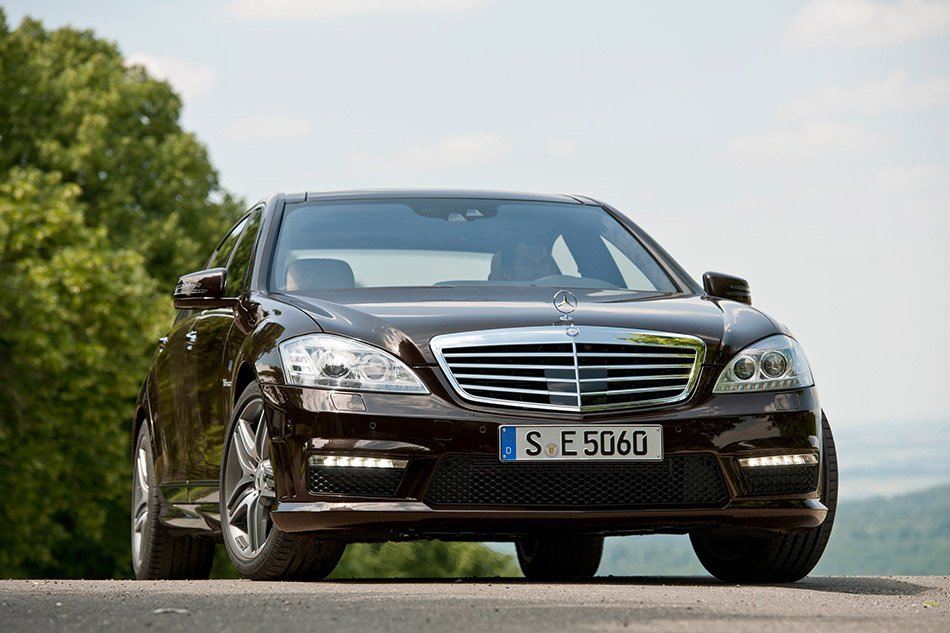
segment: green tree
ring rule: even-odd
[[[104,577],[127,576],[131,571],[128,541],[131,419],[135,396],[157,339],[173,314],[169,294],[178,275],[199,268],[242,207],[222,190],[204,147],[179,125],[181,102],[167,84],[150,78],[142,68],[126,66],[116,47],[88,32],[66,28],[47,32],[38,21],[27,19],[11,31],[0,9],[0,222],[0,453],[0,485],[9,497],[0,507],[0,576]]]
[[[0,572],[3,576],[50,575],[112,577],[128,546],[112,537],[127,530],[128,432],[130,401],[137,389],[143,363],[143,342],[156,334],[156,316],[163,316],[152,280],[145,271],[140,254],[108,248],[105,230],[86,227],[78,186],[62,183],[57,174],[15,167],[0,186],[0,264],[5,299],[0,304],[0,401],[3,413],[0,429],[0,488],[9,491],[8,503],[0,504],[0,521],[5,535],[0,541]]]
[[[427,542],[350,544],[330,578],[440,578],[501,576],[506,577],[521,577],[521,571],[510,555],[497,552],[479,543],[431,541]]]
[[[461,542],[427,541],[428,542],[349,543],[343,556],[329,579],[370,578],[461,578],[484,577],[521,577],[522,573],[512,556],[498,552],[480,543]],[[229,560],[223,545],[218,545],[210,577],[223,579],[240,577]]]
[[[63,181],[78,185],[87,225],[105,228],[110,247],[130,248],[144,255],[147,272],[169,290],[179,275],[197,269],[209,255],[214,243],[242,206],[219,189],[218,177],[202,144],[179,126],[181,101],[168,84],[149,77],[143,67],[127,67],[117,47],[90,32],[65,28],[47,32],[39,22],[26,18],[15,31],[9,31],[0,10],[0,122],[0,169],[31,166],[45,172],[59,172]]]
[[[0,577],[125,577],[131,573],[129,546],[130,431],[133,402],[158,337],[172,315],[169,293],[178,275],[199,268],[243,206],[221,190],[204,146],[179,126],[180,100],[167,84],[150,78],[142,68],[126,66],[116,46],[88,32],[66,28],[47,32],[39,22],[27,19],[11,31],[0,8],[0,227],[0,487],[8,496],[0,506]],[[393,577],[517,575],[512,559],[476,544],[438,543],[353,545],[341,563],[336,577]]]

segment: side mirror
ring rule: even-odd
[[[214,268],[185,275],[179,278],[173,296],[175,309],[200,309],[226,307],[234,304],[236,299],[228,299],[224,298],[227,273],[226,268]]]
[[[751,305],[751,293],[749,285],[746,280],[732,276],[714,272],[706,272],[703,276],[703,283],[704,289],[707,295],[720,298],[730,299],[744,304]]]

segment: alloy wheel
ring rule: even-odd
[[[147,437],[143,434],[136,448],[136,452],[133,471],[133,489],[131,537],[132,554],[134,566],[137,571],[144,567],[144,545],[148,535],[148,515],[150,490],[148,472],[149,457],[145,444]]]
[[[261,399],[254,399],[247,403],[232,427],[231,435],[224,465],[223,483],[226,517],[224,532],[234,551],[247,560],[254,559],[262,550],[273,527],[270,517],[270,510],[275,498],[274,480],[270,457],[270,442]]]

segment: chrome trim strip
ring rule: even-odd
[[[662,386],[658,387],[654,387],[638,388],[622,390],[596,391],[590,391],[582,392],[581,396],[592,395],[626,394],[637,393],[641,393],[653,391],[678,391],[682,390],[684,386]]]
[[[464,357],[483,358],[506,357],[508,354],[500,353],[473,353],[452,352],[444,354],[446,358]],[[541,352],[519,352],[517,357],[537,357],[548,358],[555,357],[574,358],[574,354],[570,353],[557,352],[548,354]]]
[[[648,353],[633,353],[629,354],[617,353],[607,353],[583,352],[578,354],[579,357],[612,357],[635,358],[651,358],[655,357],[668,358],[691,358],[692,354],[664,354],[658,353],[654,354]]]
[[[560,382],[573,383],[577,381],[573,378],[550,378],[542,377],[520,376],[515,377],[511,375],[465,374],[455,374],[456,379],[473,379],[496,380],[503,380],[510,381],[516,378],[519,381],[552,382]],[[582,379],[582,382],[592,380],[608,380],[606,379]],[[621,378],[616,378],[612,380],[621,380]],[[622,378],[622,380],[629,380],[629,378]],[[670,378],[677,378],[677,376],[667,377]],[[684,378],[687,376],[681,376]]]
[[[579,382],[628,382],[632,380],[642,381],[657,380],[687,380],[690,374],[679,374],[677,375],[636,376],[625,376],[594,378],[582,378]]]
[[[467,368],[499,368],[522,369],[556,370],[556,369],[573,370],[575,365],[570,364],[560,365],[526,365],[504,364],[455,363],[453,364],[454,367]]]
[[[520,393],[542,395],[571,396],[576,398],[577,393],[575,390],[567,391],[563,391],[533,390],[508,387],[501,387],[483,386],[469,385],[466,389],[480,391],[497,391],[509,393]]]
[[[663,332],[592,326],[579,326],[577,336],[568,336],[563,324],[548,326],[498,329],[440,335],[430,339],[430,348],[445,376],[460,396],[474,402],[518,408],[576,412],[582,412],[664,405],[684,400],[690,396],[698,380],[706,349],[702,340],[694,336]],[[527,357],[564,358],[565,352],[512,354],[477,352],[469,354],[452,351],[456,348],[507,345],[560,344],[571,343],[573,365],[557,365],[453,363],[452,359],[504,357],[511,358]],[[674,353],[676,347],[696,350],[693,364],[606,365],[600,366],[582,366],[582,360],[594,357],[689,358],[690,354]],[[627,390],[584,392],[581,383],[633,381],[638,380],[687,380],[686,385]],[[586,396],[674,390],[680,393],[646,401],[584,406],[582,398]],[[565,392],[463,384],[472,379],[564,383],[575,382],[575,390]],[[476,395],[471,391],[488,391],[576,397],[576,405],[522,402]],[[638,370],[643,369],[689,369],[688,373],[664,376],[634,376],[603,378],[581,378],[582,370]],[[635,353],[631,354],[578,352],[578,344],[604,344],[648,346],[671,350],[670,354]],[[574,378],[549,378],[503,375],[505,370],[528,369],[548,371],[572,371]],[[502,370],[493,375],[454,374],[453,370],[468,368]]]

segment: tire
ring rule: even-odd
[[[822,414],[823,452],[822,456],[820,501],[827,507],[827,516],[821,525],[807,532],[796,534],[771,534],[750,530],[747,536],[732,530],[728,536],[717,536],[714,531],[691,533],[690,538],[694,549],[701,563],[710,574],[723,581],[747,583],[781,583],[794,582],[808,575],[817,564],[826,546],[833,527],[837,502],[838,476],[835,443],[828,419]]]
[[[151,446],[147,425],[143,424],[138,433],[133,461],[133,485],[131,523],[131,540],[134,576],[140,580],[177,579],[207,579],[210,573],[215,547],[214,541],[204,537],[187,535],[177,536],[161,520],[161,502],[155,478]]]
[[[232,564],[242,576],[255,580],[318,580],[324,578],[335,568],[345,548],[344,544],[281,532],[270,519],[270,509],[276,497],[270,459],[271,446],[260,388],[256,382],[250,384],[238,399],[226,437],[220,476],[220,511],[223,541]]]
[[[589,578],[595,574],[600,564],[603,550],[604,536],[577,536],[543,537],[526,536],[519,539],[516,543],[519,564],[526,578],[536,580],[546,580],[562,578]]]

